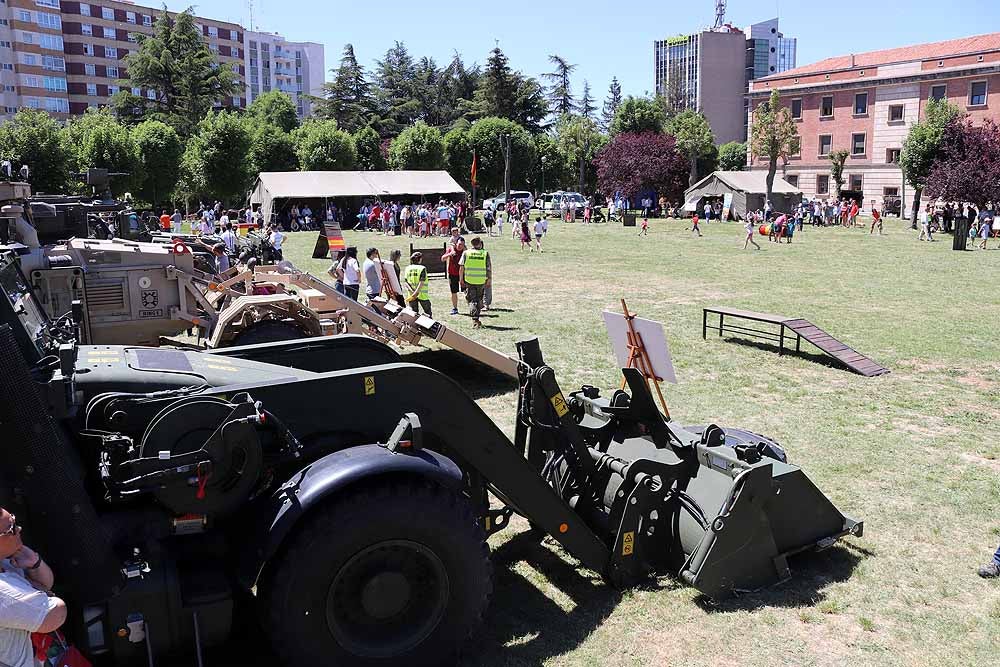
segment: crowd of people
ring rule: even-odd
[[[356,216],[355,230],[361,228],[391,236],[402,236],[424,238],[435,236],[447,237],[452,226],[465,227],[469,210],[469,204],[464,200],[455,202],[442,199],[436,204],[430,202],[418,203],[414,202],[384,201],[364,202]]]

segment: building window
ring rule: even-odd
[[[0,19],[0,25],[4,26],[8,26],[10,24],[9,23],[8,19]]]
[[[83,46],[83,51],[85,55],[91,56],[95,56],[94,48],[94,44],[84,43]]]
[[[79,7],[81,16],[91,16],[91,9],[89,4],[81,3]]]
[[[11,63],[2,63],[2,68],[3,70],[12,71],[14,70],[14,65]]]
[[[234,107],[239,107],[240,105],[240,100],[241,98],[237,96],[233,96],[235,97],[232,97],[232,103]]]
[[[894,186],[892,187],[883,187],[883,197],[899,197],[899,188]]]
[[[109,85],[108,88],[108,96],[112,96],[118,92],[119,92],[120,88],[117,86],[113,85]]]
[[[797,175],[785,175],[785,179],[788,183],[794,187],[798,188],[799,176]],[[301,104],[300,107],[301,109]]]
[[[51,56],[44,56],[42,60],[42,65],[44,69],[55,71],[65,71],[65,59],[61,57]]]
[[[113,78],[117,79],[119,76],[119,68],[116,66],[108,66],[106,69],[107,74],[106,74],[108,78]]]
[[[0,47],[5,48],[12,48],[12,45],[10,41],[9,41],[3,40],[5,41],[0,41]]]
[[[35,12],[36,22],[39,26],[57,30],[61,30],[62,25],[61,21],[61,17],[57,14],[42,12]]]
[[[85,75],[90,76],[96,76],[96,65],[88,63],[84,65],[85,71]]]
[[[947,86],[944,84],[940,85],[935,85],[931,87],[930,92],[930,99],[936,100],[938,101],[946,99],[946,94]]]
[[[89,36],[92,36],[93,32],[92,25],[90,24],[81,24],[81,34]]]
[[[149,15],[143,15],[142,20],[143,18],[143,25],[148,27],[152,25],[152,17]]]
[[[118,59],[117,47],[105,47],[105,58]]]
[[[868,110],[868,92],[864,93],[859,93],[855,94],[854,111],[854,115],[866,115]]]
[[[105,39],[114,40],[116,39],[116,30],[113,28],[103,27],[103,36]]]
[[[208,29],[208,33],[210,37],[218,37],[218,28],[213,26],[209,26]]]
[[[96,83],[86,83],[86,94],[90,96],[96,96],[97,94]]]
[[[986,105],[987,99],[987,82],[984,81],[970,83],[969,103],[968,101],[969,106],[982,106]]]
[[[866,151],[866,133],[854,133],[852,136],[852,149],[851,154],[855,156],[864,155]]]
[[[801,119],[802,115],[802,99],[792,99],[791,102],[791,117],[794,119]]]
[[[832,135],[826,134],[828,135],[819,135],[819,155],[822,156],[828,155],[832,149]]]
[[[137,87],[132,87],[130,91],[132,95],[137,96],[141,96],[141,88]]]
[[[851,190],[858,191],[863,191],[863,186],[862,175],[858,174],[852,174],[849,178],[849,185]]]
[[[35,5],[59,9],[60,7],[59,0],[35,0]]]
[[[254,50],[257,49],[257,42],[253,40],[249,40],[249,45],[250,49]]]
[[[64,44],[62,36],[43,34],[40,37],[40,45],[42,48],[60,51],[64,51]]]
[[[19,21],[26,22],[31,22],[31,12],[25,10],[19,9],[16,13],[16,17]]]
[[[102,7],[101,12],[103,19],[112,21],[115,19],[114,14],[114,9],[106,7]]]
[[[136,33],[129,32],[127,35],[127,41],[131,43],[136,43],[137,41]]]
[[[126,22],[130,24],[136,24],[136,14],[133,12],[128,12],[127,10],[126,15]]]
[[[45,109],[50,112],[57,112],[66,113],[69,111],[68,104],[68,100],[61,98],[44,98],[45,104]]]
[[[816,186],[816,195],[824,195],[829,193],[829,175],[825,174],[820,174],[822,175],[817,175]]]
[[[888,110],[888,122],[900,122],[904,120],[904,105],[900,104],[895,104],[893,105],[889,105]]]
[[[157,99],[156,98],[156,92],[151,89],[146,91],[146,95],[148,99],[153,100]]]
[[[45,89],[55,92],[65,92],[67,89],[67,83],[65,78],[59,77],[47,77],[43,77],[43,84]]]
[[[820,116],[824,118],[833,117],[833,96],[825,96],[821,98]]]
[[[21,64],[32,66],[36,65],[38,62],[38,57],[33,54],[23,52],[19,52],[19,60]]]

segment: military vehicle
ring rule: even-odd
[[[565,396],[535,339],[519,343],[517,422],[512,442],[454,381],[424,366],[402,362],[392,349],[368,337],[336,336],[196,352],[177,349],[77,344],[78,324],[72,317],[49,321],[16,262],[8,257],[0,262],[0,422],[7,443],[0,464],[0,504],[17,514],[25,540],[45,554],[71,613],[65,631],[88,657],[115,665],[150,664],[164,655],[186,655],[187,664],[201,663],[203,649],[227,640],[237,619],[261,618],[261,632],[243,633],[242,642],[266,633],[287,665],[435,665],[449,662],[483,617],[492,589],[487,536],[506,527],[516,512],[615,587],[629,587],[653,573],[668,573],[714,599],[775,583],[789,576],[789,555],[830,546],[841,536],[862,534],[862,524],[841,514],[773,440],[717,425],[686,428],[660,414],[639,371],[623,369],[628,388],[604,397],[591,385]]]

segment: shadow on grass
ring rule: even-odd
[[[822,365],[833,368],[850,371],[843,363],[821,352],[809,352],[804,350],[796,353],[793,349],[789,350],[786,346],[784,356],[792,356],[800,358]],[[771,343],[740,338],[726,335],[724,338],[725,342],[752,348],[776,354],[780,351],[777,345]],[[812,347],[811,343],[803,340],[803,346],[808,345]],[[794,337],[792,341],[794,344]]]
[[[703,595],[696,596],[694,602],[708,613],[724,613],[736,611],[751,611],[764,607],[793,607],[812,606],[824,600],[826,596],[825,590],[832,584],[847,581],[863,558],[875,555],[870,551],[843,542],[829,549],[819,552],[805,553],[789,558],[789,565],[792,575],[790,579],[770,587],[718,601],[713,600]]]
[[[539,545],[539,539],[530,532],[523,532],[494,550],[492,557],[495,566],[494,593],[483,628],[469,645],[460,661],[460,665],[537,665],[552,657],[561,655],[573,650],[604,622],[621,600],[621,593],[606,584],[596,575],[574,565],[546,547]],[[522,559],[546,578],[542,586],[551,586],[573,603],[568,612],[534,583],[513,568]]]
[[[475,400],[505,394],[517,389],[517,381],[494,369],[454,350],[426,350],[404,355],[402,361],[424,365],[440,372],[456,382]]]

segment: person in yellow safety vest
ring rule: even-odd
[[[492,269],[489,253],[483,248],[483,243],[480,237],[476,237],[471,240],[472,249],[465,252],[459,261],[461,287],[466,293],[466,298],[469,304],[474,328],[481,328],[480,314],[483,308],[486,289],[491,285]]]
[[[418,303],[428,317],[432,317],[432,310],[429,298],[426,268],[422,264],[422,253],[414,252],[410,258],[411,263],[406,269],[404,275],[404,281],[409,289],[406,297],[407,307],[417,312],[414,302]]]

